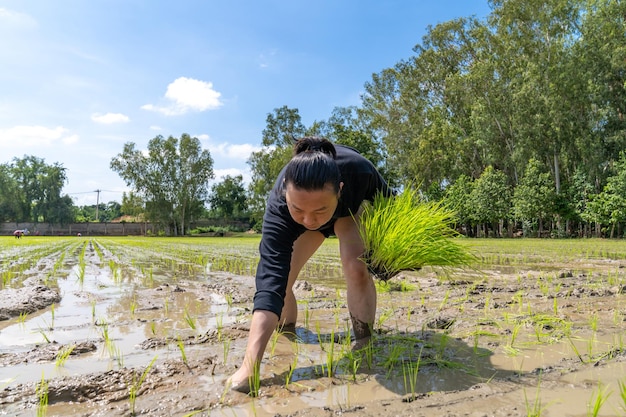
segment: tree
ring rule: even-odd
[[[335,107],[332,112],[328,120],[316,121],[310,129],[310,134],[324,137],[335,143],[351,147],[355,149],[374,165],[391,186],[396,186],[398,183],[396,176],[387,163],[387,159],[384,146],[378,138],[375,131],[371,126],[367,113],[361,111],[355,106],[348,107]]]
[[[513,210],[515,218],[521,221],[524,226],[525,232],[531,232],[535,225],[537,225],[538,236],[542,236],[544,220],[548,220],[554,213],[556,200],[556,191],[554,182],[549,172],[542,172],[540,162],[535,159],[531,159],[528,164],[520,183],[515,189],[513,195]],[[527,230],[530,226],[531,230]]]
[[[142,197],[137,194],[137,193],[132,192],[122,194],[121,213],[129,216],[136,217],[144,213],[145,209],[145,202]]]
[[[112,159],[110,166],[112,170],[118,173],[126,183],[145,199],[147,218],[168,228],[170,234],[176,235],[185,234],[194,215],[200,213],[209,191],[208,181],[213,177],[213,160],[208,150],[202,150],[200,140],[183,133],[180,140],[171,136],[166,139],[159,135],[148,142],[147,155],[136,148],[133,142],[126,143],[122,152]]]
[[[607,182],[602,191],[593,198],[589,204],[586,216],[602,224],[611,226],[609,237],[615,237],[616,230],[619,235],[620,225],[626,222],[626,152],[622,152],[619,160],[614,164],[613,175],[608,178]]]
[[[477,224],[485,226],[483,235],[487,236],[487,225],[491,225],[493,230],[498,236],[502,235],[502,228],[505,220],[509,218],[511,203],[511,193],[510,188],[507,184],[507,176],[501,171],[495,170],[492,166],[488,166],[480,177],[475,181],[469,197],[469,203],[472,208],[472,217]]]
[[[10,175],[14,180],[19,192],[15,195],[16,201],[14,208],[15,221],[30,221],[34,222],[49,221],[66,221],[65,215],[60,215],[59,206],[67,204],[66,196],[61,197],[61,191],[66,181],[66,170],[59,162],[51,165],[46,164],[44,159],[33,156],[26,156],[22,158],[14,158],[13,162],[10,167]]]
[[[280,171],[292,156],[292,147],[296,139],[305,136],[307,131],[301,120],[298,109],[292,109],[284,106],[273,110],[275,111],[267,115],[265,128],[262,133],[262,141],[263,149],[257,152],[253,152],[248,161],[251,169],[253,179],[249,186],[249,207],[252,213],[252,218],[260,224],[267,199]]]
[[[6,164],[0,164],[0,222],[12,220],[17,220],[19,211],[20,211],[19,202],[20,194],[17,182],[13,176],[10,165]]]
[[[213,214],[220,217],[229,218],[240,216],[247,210],[247,204],[246,191],[243,182],[243,178],[241,174],[233,177],[226,175],[221,182],[213,185],[208,201],[211,207]]]
[[[456,181],[445,189],[444,201],[449,207],[455,211],[458,223],[464,226],[466,230],[466,235],[474,236],[473,230],[471,194],[474,186],[473,181],[467,175],[461,175]]]

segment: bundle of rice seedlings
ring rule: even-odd
[[[459,235],[454,228],[454,212],[438,202],[422,202],[414,188],[407,187],[401,194],[388,198],[378,195],[372,204],[366,206],[360,218],[360,233],[365,245],[364,259],[370,271],[376,278],[386,281],[402,271],[411,271],[418,270],[425,266],[467,266],[474,260],[474,256],[454,238]]]

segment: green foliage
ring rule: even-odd
[[[266,120],[266,127],[263,131],[262,143],[263,149],[252,153],[248,161],[252,174],[252,181],[249,186],[249,197],[248,206],[251,211],[253,220],[261,223],[266,201],[280,171],[292,156],[294,140],[306,135],[306,128],[302,123],[298,110],[284,107],[274,109],[273,113],[268,114]]]
[[[203,150],[198,139],[183,133],[180,140],[171,136],[165,139],[160,135],[149,141],[147,154],[135,148],[135,144],[131,142],[125,144],[123,151],[111,160],[111,169],[119,174],[129,186],[146,200],[146,217],[161,225],[175,235],[185,234],[191,219],[195,214],[201,213],[209,191],[207,181],[213,177],[213,160],[208,150]]]
[[[473,183],[471,179],[465,175],[461,175],[458,179],[445,190],[445,201],[454,211],[458,223],[463,224],[468,224],[472,223],[472,207],[470,198],[473,188]]]
[[[548,172],[541,172],[540,163],[534,159],[530,159],[523,177],[519,185],[515,188],[513,198],[513,210],[516,218],[522,221],[533,224],[538,223],[540,233],[542,230],[542,221],[550,219],[550,216],[554,214],[556,199],[556,190],[554,182]]]
[[[211,207],[212,216],[216,217],[231,218],[240,216],[247,211],[247,198],[242,175],[232,176],[226,175],[221,182],[213,185],[208,201]]]
[[[466,248],[453,238],[457,236],[457,232],[453,229],[454,212],[439,203],[420,201],[416,191],[409,187],[397,196],[388,198],[378,195],[372,204],[365,207],[360,219],[360,233],[365,245],[365,261],[373,274],[380,279],[387,280],[403,270],[417,270],[424,266],[456,266],[467,265],[474,259]]]
[[[619,160],[614,165],[614,175],[608,178],[607,183],[602,191],[591,199],[584,214],[587,219],[605,224],[611,224],[611,229],[610,236],[613,237],[616,224],[626,222],[626,153],[622,153]]]
[[[502,220],[507,219],[510,213],[511,199],[510,187],[507,184],[507,179],[504,172],[496,170],[492,166],[488,166],[479,178],[475,182],[469,197],[469,203],[472,208],[471,215],[477,223],[490,224],[495,224]]]
[[[68,195],[61,195],[61,191],[66,181],[66,168],[57,162],[51,165],[46,164],[44,160],[35,156],[25,156],[21,158],[14,158],[11,164],[0,164],[0,221],[31,222],[49,222],[59,224],[66,224],[73,221],[73,201]]]

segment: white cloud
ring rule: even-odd
[[[68,135],[66,128],[59,126],[52,128],[41,126],[15,126],[7,129],[0,129],[0,145],[5,146],[10,146],[16,144],[26,147],[31,147],[50,146],[56,143],[60,142],[64,144],[72,144],[78,142],[79,138],[78,135]]]
[[[91,120],[97,123],[103,124],[107,124],[124,123],[129,122],[129,117],[123,114],[119,113],[109,113],[103,114],[95,113],[91,116]]]
[[[149,129],[154,131],[158,131],[162,130],[161,126],[153,125],[149,127]]]
[[[252,144],[235,144],[223,143],[216,145],[209,145],[209,150],[214,158],[217,156],[240,160],[248,160],[252,152],[257,152],[262,149],[261,147],[250,145]]]
[[[185,77],[180,77],[168,85],[165,95],[165,99],[170,103],[164,106],[160,106],[152,104],[143,105],[141,108],[145,110],[158,112],[168,116],[181,115],[192,111],[196,111],[200,112],[219,108],[223,104],[220,100],[221,93],[214,90],[212,83]]]
[[[209,182],[213,184],[219,183],[223,181],[224,177],[228,176],[233,177],[240,175],[242,176],[243,182],[245,184],[249,184],[251,181],[251,176],[249,171],[245,171],[235,168],[230,168],[226,169],[214,169],[214,179]]]
[[[73,135],[67,136],[62,138],[62,143],[66,145],[71,145],[77,143],[79,140],[79,136],[75,134]]]
[[[2,24],[0,27],[5,26],[19,27],[26,28],[32,28],[37,26],[37,22],[34,18],[29,15],[11,10],[4,8],[0,8],[0,21]]]

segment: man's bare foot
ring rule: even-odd
[[[229,378],[227,379],[226,384],[226,390],[241,392],[241,393],[248,394],[250,393],[250,386],[249,382],[250,378],[250,375],[248,375],[246,370],[242,367]]]
[[[234,382],[232,378],[232,377],[227,380],[226,385],[226,390],[240,392],[240,393],[249,394],[251,393],[249,382],[247,379],[242,381],[238,381]]]
[[[277,329],[280,333],[287,335],[295,335],[296,333],[296,324],[294,323],[285,323],[287,324],[279,325]]]
[[[371,336],[367,336],[356,340],[353,344],[351,350],[355,352],[358,351],[362,350],[366,348],[370,345],[372,341]]]

